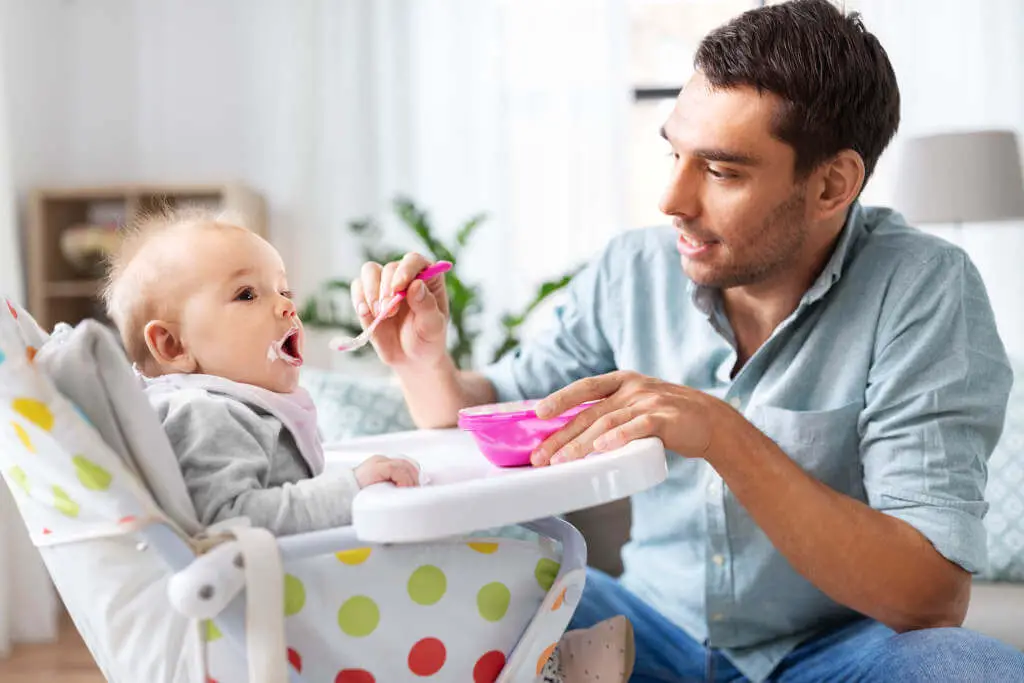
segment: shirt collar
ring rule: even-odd
[[[855,202],[850,208],[843,228],[833,250],[832,254],[821,273],[802,298],[803,303],[812,303],[823,297],[841,277],[852,255],[852,247],[865,230],[864,223],[864,212],[859,202]]]
[[[822,298],[841,277],[850,258],[853,245],[864,231],[864,211],[859,202],[854,202],[851,206],[844,224],[832,253],[823,270],[802,297],[801,304],[810,304]],[[695,307],[709,317],[714,314],[720,294],[720,289],[697,285],[691,280],[687,286]]]

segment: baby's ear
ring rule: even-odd
[[[184,346],[180,337],[177,333],[177,325],[158,320],[148,322],[144,329],[144,337],[149,350],[158,365],[162,370],[187,374],[195,372],[197,364],[195,360]]]

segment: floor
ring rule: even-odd
[[[20,645],[15,648],[11,658],[0,661],[0,682],[5,683],[105,683],[88,650],[78,635],[70,619],[65,616],[62,621],[59,639],[56,643],[32,645]]]

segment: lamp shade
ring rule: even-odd
[[[900,164],[894,207],[913,223],[950,223],[981,222],[1024,219],[1024,178],[1022,174],[1020,154],[1015,134],[1007,129],[943,134],[912,138],[906,142]]]

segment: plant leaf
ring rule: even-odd
[[[466,246],[476,229],[487,220],[487,214],[481,213],[470,218],[458,231],[455,238],[456,243],[460,249]]]
[[[351,281],[343,279],[331,279],[324,282],[323,288],[328,291],[335,290],[351,290]]]
[[[416,235],[431,253],[436,260],[443,260],[455,262],[455,257],[451,250],[442,243],[435,235],[426,213],[420,210],[412,201],[405,198],[397,198],[394,205],[396,212],[402,220]]]

